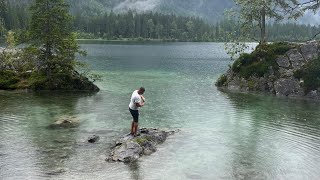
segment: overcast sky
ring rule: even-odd
[[[299,17],[299,21],[305,24],[309,24],[319,26],[320,24],[320,13],[319,10],[317,14],[315,14],[312,12],[307,12],[305,16],[300,18]]]

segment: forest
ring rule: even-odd
[[[80,11],[73,11],[74,20],[73,31],[77,33],[77,39],[95,39],[118,40],[154,40],[177,41],[210,42],[228,42],[231,38],[230,33],[237,31],[241,25],[236,21],[225,18],[213,24],[211,24],[199,17],[185,16],[180,16],[173,14],[164,14],[156,12],[148,12],[140,13],[130,10],[124,13],[107,12],[89,16]],[[9,30],[15,32],[16,39],[24,43],[28,37],[28,23],[30,20],[30,11],[24,7],[28,6],[27,0],[25,3],[8,3],[4,0],[0,0],[0,35],[3,39]],[[269,41],[304,41],[309,40],[320,31],[320,27],[296,23],[268,22],[266,28],[267,36]],[[260,34],[251,34],[250,39],[258,39]]]

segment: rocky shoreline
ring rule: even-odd
[[[308,66],[313,66],[312,62],[313,63],[319,59],[320,59],[320,47],[319,42],[315,41],[299,44],[289,44],[292,48],[284,53],[283,55],[277,55],[275,60],[275,66],[268,66],[268,71],[262,76],[258,76],[257,74],[253,74],[248,77],[242,77],[240,73],[236,72],[230,67],[227,72],[220,77],[216,84],[217,87],[222,88],[233,91],[243,91],[248,92],[252,91],[269,92],[278,96],[297,97],[317,99],[320,100],[320,88],[314,88],[316,87],[308,88],[306,86],[306,79],[298,76],[298,72],[302,71]],[[315,77],[311,81],[315,81],[320,78],[320,74]],[[263,61],[265,59],[260,57],[259,61]]]

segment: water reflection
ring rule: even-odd
[[[228,92],[227,95],[231,101],[237,112],[236,124],[234,127],[234,133],[231,137],[231,145],[233,146],[232,163],[233,177],[236,179],[279,179],[286,178],[293,175],[298,179],[309,178],[314,179],[318,174],[316,171],[320,157],[319,139],[320,127],[320,123],[318,119],[320,113],[319,103],[305,100],[298,99],[278,98],[278,97],[255,94],[232,93]],[[303,169],[307,167],[310,172],[316,172],[306,174]]]
[[[133,162],[129,164],[128,165],[129,169],[131,173],[131,178],[134,180],[139,180],[143,179],[140,174],[140,167],[139,162],[135,161],[136,162]]]
[[[62,115],[71,116],[77,116],[80,112],[76,109],[79,100],[88,96],[88,94],[81,93],[77,94],[65,92],[66,93],[28,93],[2,92],[0,100],[0,109],[0,136],[2,137],[1,148],[6,152],[6,156],[0,156],[1,160],[0,164],[2,168],[7,169],[15,168],[16,169],[23,169],[24,165],[30,168],[30,172],[24,171],[14,174],[22,177],[26,174],[31,174],[40,171],[47,175],[54,175],[65,172],[67,170],[64,165],[73,153],[77,143],[76,141],[78,134],[78,128],[66,129],[48,129],[47,127]],[[14,143],[10,142],[14,139]],[[89,93],[89,96],[94,95]],[[15,177],[10,174],[7,175]],[[8,172],[15,173],[10,171]]]

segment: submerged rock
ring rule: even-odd
[[[77,127],[79,124],[79,119],[76,118],[78,117],[70,116],[64,116],[59,118],[58,117],[57,121],[50,125],[49,124],[49,128],[70,128]]]
[[[100,137],[95,135],[94,135],[88,138],[88,140],[89,143],[94,143],[98,141],[99,141]]]
[[[107,157],[107,161],[115,161],[126,162],[126,163],[135,161],[143,155],[149,155],[157,151],[156,146],[159,144],[163,143],[169,135],[173,135],[173,134],[178,131],[166,131],[150,128],[143,128],[138,131],[138,136],[134,137],[130,134],[126,135],[116,142],[108,158]]]

